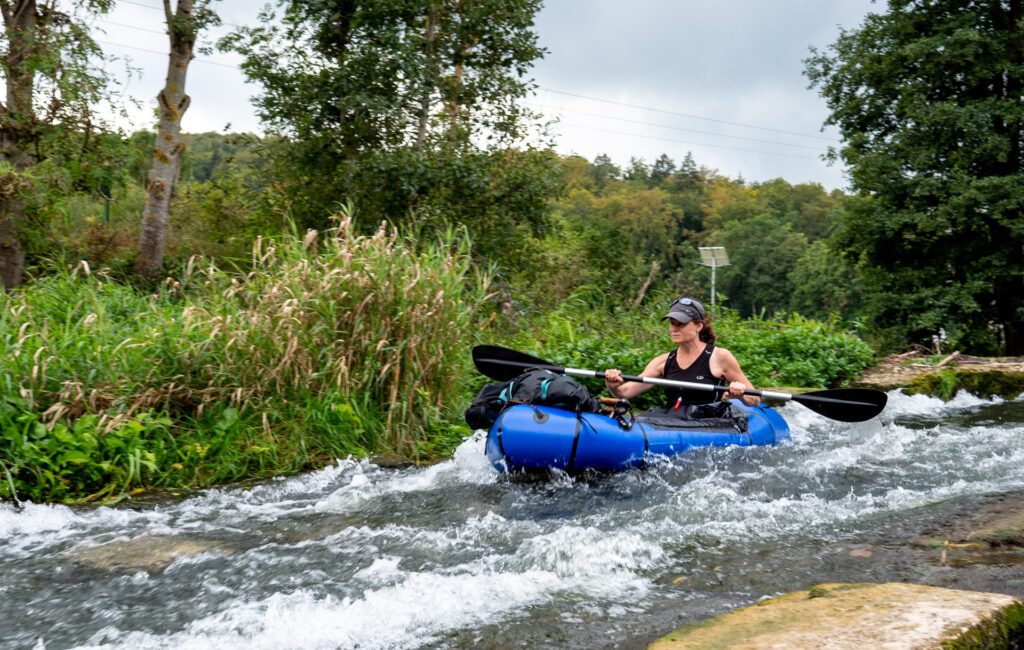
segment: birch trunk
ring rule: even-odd
[[[430,113],[431,96],[436,82],[437,56],[436,50],[437,28],[441,13],[441,9],[432,9],[428,11],[425,38],[426,58],[428,67],[427,78],[421,92],[419,121],[417,131],[416,145],[420,150],[425,145]]]
[[[163,261],[171,197],[185,145],[180,141],[181,120],[191,101],[185,91],[186,76],[196,38],[196,31],[192,14],[194,0],[178,0],[176,11],[172,13],[170,0],[163,1],[170,40],[170,54],[165,86],[158,96],[159,107],[159,125],[152,164],[147,183],[147,193],[134,272],[147,278],[159,274]]]

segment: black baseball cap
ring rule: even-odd
[[[698,320],[703,321],[706,317],[706,313],[702,304],[697,300],[689,298],[677,298],[671,303],[669,312],[661,319],[664,320],[671,318],[676,320],[681,323],[685,323],[691,320]]]

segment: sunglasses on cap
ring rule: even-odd
[[[690,298],[687,297],[674,299],[670,305],[670,309],[676,305],[680,305],[692,307],[695,309],[702,320],[706,320],[706,314],[701,304]]]

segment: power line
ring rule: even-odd
[[[640,109],[683,117],[754,129],[769,131],[790,135],[827,140],[837,142],[835,138],[819,135],[815,135],[772,128],[705,117],[634,104],[604,99],[542,87],[537,88],[549,92],[583,99],[627,107]]]
[[[766,155],[787,157],[806,160],[816,160],[816,158],[808,156],[802,156],[794,154],[760,151],[728,146],[693,142],[647,135],[631,133],[582,125],[566,123],[559,123],[562,125],[574,128],[579,128],[632,137],[650,139],[666,142],[678,143],[701,147],[708,147],[728,150]]]
[[[169,55],[169,52],[165,51],[160,51],[117,43],[110,42],[96,39],[98,40],[96,42],[108,45],[145,52],[161,55]],[[229,68],[236,69],[241,69],[238,65],[226,64],[211,60],[197,57],[193,57],[192,61]]]
[[[724,138],[736,139],[760,143],[782,146],[816,150],[820,150],[820,147],[807,145],[794,144],[754,138],[730,135],[662,124],[590,112],[574,109],[562,108],[540,104],[531,104],[538,108],[545,108],[561,112],[566,111],[583,115],[624,122],[688,132]]]
[[[148,9],[158,11],[162,14],[164,13],[163,7],[154,7],[154,6],[132,1],[133,0],[118,0],[122,4],[126,4]],[[234,24],[221,22],[220,24],[224,25],[229,27],[240,28],[240,26]]]
[[[807,138],[825,140],[831,142],[840,142],[836,138],[815,134],[810,134],[763,126],[725,120],[667,110],[654,107],[606,99],[539,86],[540,90],[566,96],[609,104],[716,123]],[[773,142],[762,140],[717,134],[679,127],[650,124],[655,126],[731,138],[786,146],[810,148],[799,145]],[[163,8],[129,0],[119,0],[123,3],[163,13]],[[154,33],[165,33],[134,26],[115,23],[109,23],[118,26]],[[209,60],[196,58],[197,61],[227,67],[239,68],[239,66],[224,64]],[[107,44],[148,52],[152,50],[108,42]],[[593,116],[632,122],[640,124],[649,124],[644,122],[591,114]],[[220,23],[223,25],[240,29],[241,26],[229,23]]]
[[[113,21],[101,20],[100,22],[107,25],[132,29],[149,33],[158,34],[166,36],[167,34],[166,30],[160,31],[145,28],[132,25],[114,22]]]
[[[149,9],[157,11],[164,13],[164,9],[161,7],[154,7],[154,6],[132,1],[133,0],[119,0],[123,4],[127,4]]]
[[[701,147],[708,147],[764,155],[780,156],[814,161],[816,158],[793,154],[761,151],[729,146],[695,142],[619,131],[564,122],[559,123],[565,126],[609,133],[637,138],[642,138]],[[815,136],[782,130],[695,116],[669,111],[569,93],[546,88],[541,88],[546,91],[596,101],[704,120],[737,126],[759,129],[803,137],[811,137],[834,141],[834,139],[821,136]],[[733,136],[646,122],[591,113],[574,109],[563,109],[588,115],[627,122],[691,132],[727,138],[738,139],[775,145],[814,149],[814,147],[763,140],[738,136]],[[98,43],[160,55],[168,53],[155,50],[113,42],[97,40]],[[240,66],[232,64],[226,64],[203,58],[195,57],[193,61],[239,70]]]

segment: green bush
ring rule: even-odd
[[[797,315],[772,320],[752,319],[740,319],[728,311],[716,327],[720,345],[729,349],[740,361],[746,375],[756,385],[782,387],[813,387],[818,388],[846,386],[870,364],[874,356],[869,346],[859,338],[843,330],[836,321],[813,321]]]
[[[10,397],[0,398],[0,497],[40,500],[89,499],[124,491],[153,482],[160,471],[158,461],[166,458],[168,447],[175,447],[169,436],[170,419],[144,412],[133,418],[115,418],[106,420],[94,414],[86,414],[69,424],[57,423],[47,426],[39,415],[21,401]]]
[[[670,299],[652,297],[642,308],[633,310],[596,303],[588,291],[584,290],[550,313],[522,317],[508,333],[502,344],[540,357],[557,365],[595,370],[617,367],[626,374],[640,374],[652,358],[672,349],[667,325],[660,320]],[[848,385],[874,358],[866,343],[846,331],[835,321],[812,321],[796,315],[781,320],[741,319],[733,311],[719,308],[710,311],[718,314],[712,322],[720,345],[733,352],[747,377],[757,387],[838,387]],[[661,403],[661,390],[654,389],[634,400],[636,408],[647,408]],[[607,394],[602,380],[583,380],[594,394]]]

